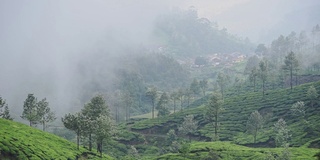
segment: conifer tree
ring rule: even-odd
[[[47,122],[48,123],[52,122],[56,119],[54,111],[53,113],[49,107],[49,103],[45,100],[47,99],[45,98],[43,99],[37,103],[37,113],[39,117],[39,121],[42,125],[43,129],[44,132],[45,130]]]
[[[214,93],[210,98],[206,108],[205,118],[209,121],[210,124],[211,122],[214,128],[214,138],[215,140],[219,140],[218,132],[220,125],[219,121],[220,122],[219,118],[224,110],[223,106],[223,102],[222,98],[220,94]]]
[[[23,112],[21,118],[25,119],[25,120],[29,121],[29,125],[31,126],[35,124],[39,121],[39,117],[37,111],[37,101],[36,97],[32,94],[28,94],[28,96],[26,100],[24,102],[23,108]]]
[[[154,87],[152,87],[148,89],[146,93],[146,96],[149,97],[150,100],[152,104],[152,118],[154,118],[155,105],[157,97],[157,89]]]
[[[84,116],[88,126],[85,134],[88,135],[89,139],[89,150],[92,150],[92,135],[95,134],[95,122],[99,117],[100,116],[105,116],[110,117],[110,112],[108,107],[102,95],[97,95],[90,100],[90,102],[86,104],[82,110],[82,113]]]
[[[205,79],[204,79],[200,81],[199,84],[201,90],[204,97],[206,95],[206,91],[208,87],[208,81]]]
[[[0,97],[0,117],[8,120],[12,120],[14,119],[10,116],[9,107],[8,109],[8,104],[6,104],[5,100],[2,99],[2,97]]]
[[[299,65],[299,63],[297,59],[296,58],[295,53],[291,51],[286,57],[285,55],[285,58],[284,63],[285,63],[282,67],[283,70],[287,72],[290,76],[290,87],[292,91],[293,82],[293,78],[294,72],[295,70],[296,72]]]

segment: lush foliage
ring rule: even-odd
[[[84,159],[100,159],[96,152],[91,152],[81,147],[79,151],[75,144],[64,139],[49,133],[41,131],[23,124],[2,119],[0,119],[0,155],[0,159],[40,159],[77,159],[75,158]],[[103,155],[103,159],[113,159],[108,156]]]

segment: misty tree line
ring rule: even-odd
[[[219,86],[222,94],[226,88],[234,87],[237,93],[241,90],[248,90],[248,83],[249,81],[253,91],[256,92],[259,88],[264,95],[267,89],[283,88],[289,86],[291,88],[295,85],[306,82],[309,75],[320,75],[320,28],[317,24],[310,32],[302,31],[298,36],[295,32],[291,32],[287,37],[281,35],[271,43],[268,47],[262,43],[258,45],[253,56],[249,57],[243,73],[248,78],[243,78],[240,76],[232,77],[234,85],[230,85],[230,78],[227,84]]]
[[[88,77],[94,77],[80,86],[84,86],[79,99],[80,103],[85,103],[92,94],[99,93],[103,93],[106,97],[112,111],[115,115],[116,121],[127,119],[134,115],[148,113],[157,107],[157,101],[153,107],[149,97],[146,93],[153,85],[160,90],[167,93],[167,97],[175,92],[179,92],[180,98],[169,98],[176,103],[180,103],[180,109],[190,105],[192,101],[195,97],[193,91],[188,91],[191,80],[189,72],[172,57],[180,57],[184,58],[191,55],[195,55],[210,54],[220,52],[248,51],[249,42],[238,38],[229,34],[226,29],[218,29],[217,24],[204,18],[199,18],[196,11],[191,8],[186,11],[174,11],[159,17],[156,21],[154,32],[155,37],[162,39],[159,43],[161,50],[153,51],[142,49],[126,51],[131,53],[124,54],[116,58],[120,59],[118,63],[113,66],[114,70],[110,73],[105,69],[109,67],[106,62],[105,57],[102,57],[98,60],[86,60],[80,67],[82,77],[78,79],[85,79]],[[113,78],[112,83],[108,83],[108,81],[104,81],[108,75]],[[203,96],[206,91],[206,84],[203,84],[201,90]],[[165,104],[175,111],[177,106],[173,104]],[[187,26],[191,27],[192,32],[188,31]],[[224,83],[221,87],[225,90]],[[162,96],[159,91],[159,98]],[[86,65],[91,63],[91,67]],[[93,68],[98,68],[96,72]]]
[[[187,10],[174,10],[164,15],[158,17],[155,24],[154,34],[160,41],[164,47],[165,52],[174,53],[175,56],[184,56],[210,54],[215,53],[238,52],[247,52],[252,45],[248,38],[242,39],[238,37],[227,32],[226,28],[219,29],[218,24],[207,19],[199,17],[196,9],[191,7]]]

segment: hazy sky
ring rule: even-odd
[[[113,44],[108,44],[111,40],[123,46],[143,44],[147,42],[155,19],[159,14],[164,14],[173,8],[186,9],[193,5],[198,11],[199,16],[218,22],[220,27],[226,27],[230,33],[238,34],[243,37],[249,37],[252,41],[257,43],[266,38],[273,39],[280,34],[285,34],[293,29],[301,30],[309,20],[309,14],[303,14],[309,8],[319,7],[320,0],[193,0],[92,0],[0,0],[0,54],[1,58],[0,67],[0,95],[5,98],[11,107],[21,107],[27,93],[35,93],[40,99],[45,97],[59,109],[67,106],[66,100],[73,97],[75,90],[72,86],[75,82],[74,70],[77,63],[92,53],[104,50],[112,51]],[[296,11],[302,12],[297,19],[290,17]],[[284,26],[284,21],[289,19],[291,26]]]

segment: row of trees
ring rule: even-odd
[[[47,126],[46,127],[47,123],[53,122],[56,118],[55,113],[51,111],[50,107],[49,106],[49,102],[47,102],[46,98],[42,99],[41,101],[37,101],[37,98],[33,95],[35,94],[28,94],[28,95],[27,99],[24,102],[23,108],[23,112],[21,118],[22,118],[28,121],[30,126],[36,126],[36,124],[40,123],[42,126],[43,130],[45,130]]]
[[[89,103],[85,104],[83,109],[79,112],[72,114],[71,113],[67,114],[61,119],[65,127],[75,132],[77,136],[77,145],[79,150],[80,141],[80,137],[88,139],[88,148],[91,152],[93,146],[93,142],[97,143],[96,144],[97,150],[100,154],[102,156],[103,147],[103,143],[107,140],[111,139],[115,133],[115,128],[110,112],[109,108],[101,94],[92,98]]]
[[[175,113],[177,109],[177,102],[180,101],[180,109],[182,112],[183,108],[183,103],[185,100],[187,104],[186,106],[190,105],[192,99],[194,99],[200,95],[201,92],[203,96],[205,96],[208,85],[208,81],[204,79],[199,81],[195,78],[191,83],[189,88],[185,89],[180,88],[178,91],[174,91],[169,95],[165,92],[159,93],[159,92],[156,87],[153,86],[147,89],[146,93],[146,97],[148,97],[150,102],[151,102],[152,108],[151,113],[152,111],[152,118],[154,118],[154,113],[156,108],[158,111],[158,117],[159,117],[170,114],[170,112],[168,106],[170,100],[172,100],[173,104],[173,112]],[[161,94],[159,99],[158,96],[159,94]]]
[[[258,45],[255,52],[256,54],[248,59],[247,65],[244,72],[245,74],[249,75],[249,79],[253,84],[254,92],[256,89],[256,83],[259,78],[261,80],[262,90],[264,91],[267,84],[273,88],[278,87],[284,87],[286,81],[288,80],[291,90],[295,80],[296,84],[294,85],[298,85],[298,81],[299,75],[306,74],[316,74],[316,70],[320,68],[319,54],[317,54],[320,50],[320,29],[319,25],[315,25],[310,33],[310,36],[308,36],[307,31],[302,31],[298,36],[294,31],[287,36],[280,35],[278,38],[273,41],[269,47],[267,47],[263,44]],[[264,62],[264,66],[262,62]],[[287,76],[289,77],[287,80]]]
[[[299,62],[294,52],[290,52],[285,56],[284,63],[281,67],[281,68],[282,69],[277,72],[275,66],[269,60],[265,58],[261,60],[256,56],[250,57],[249,59],[246,68],[247,72],[250,81],[253,85],[253,90],[256,91],[256,88],[257,80],[260,79],[262,87],[261,86],[262,90],[263,96],[264,94],[266,89],[266,85],[268,81],[272,84],[273,88],[276,86],[282,85],[283,87],[285,80],[285,76],[289,74],[290,87],[292,90],[294,80],[294,76],[296,76],[296,82],[297,80],[298,73],[299,67]],[[278,82],[276,82],[276,74],[279,73],[278,78]]]

